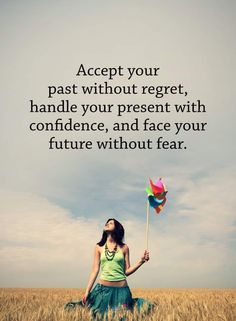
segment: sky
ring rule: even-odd
[[[129,245],[131,265],[137,264],[145,249],[146,215],[146,189],[149,177],[155,180],[162,176],[168,190],[168,201],[160,215],[150,210],[149,245],[150,260],[126,279],[132,288],[234,288],[236,284],[236,223],[234,190],[236,185],[234,106],[235,71],[235,3],[231,1],[140,1],[28,1],[16,1],[0,2],[2,50],[0,54],[1,70],[1,101],[0,136],[1,156],[0,179],[0,287],[45,287],[86,288],[92,266],[94,247],[101,238],[104,225],[108,218],[116,218],[125,227],[125,242]],[[76,74],[81,63],[88,66],[160,67],[160,77],[147,79],[142,77],[133,78],[136,84],[183,84],[188,91],[190,100],[200,99],[206,106],[206,113],[188,114],[138,115],[140,120],[148,117],[156,121],[185,122],[207,122],[207,132],[184,132],[178,135],[178,139],[184,139],[188,148],[183,150],[83,150],[48,150],[47,145],[49,134],[45,132],[33,133],[29,131],[29,122],[52,120],[54,115],[37,115],[29,113],[29,99],[48,104],[47,89],[49,85],[61,85],[104,81],[104,78],[79,79]],[[86,97],[86,103],[120,103],[122,99],[116,96],[96,97]],[[105,121],[110,124],[116,120],[115,115],[90,114],[82,119],[89,121]],[[127,139],[156,138],[160,133],[128,132],[122,135]],[[125,97],[125,103],[157,103],[153,96]],[[63,95],[55,97],[54,102],[66,99],[82,102],[84,98]],[[118,85],[130,83],[125,79],[116,79],[112,83]],[[132,121],[134,114],[121,116],[123,120]],[[88,138],[97,139],[96,133],[87,133]],[[72,133],[68,137],[78,139],[79,133]],[[177,97],[167,97],[172,104]]]

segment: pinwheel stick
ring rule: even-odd
[[[150,207],[149,200],[147,200],[147,208],[146,210],[147,214],[146,229],[146,250],[148,250],[148,239],[149,225],[149,211]]]

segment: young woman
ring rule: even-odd
[[[111,218],[106,221],[101,240],[95,246],[93,267],[91,272],[86,290],[81,300],[74,302],[69,302],[64,306],[68,309],[77,305],[89,307],[94,317],[99,313],[102,317],[107,313],[109,309],[116,310],[122,307],[128,310],[133,310],[136,305],[140,312],[141,308],[145,306],[148,313],[154,308],[155,304],[141,298],[133,298],[127,282],[126,277],[132,274],[146,262],[149,260],[149,252],[145,250],[144,253],[140,259],[134,266],[130,266],[129,251],[127,244],[123,243],[124,235],[124,228],[116,219]],[[101,268],[101,273],[100,278],[92,291],[91,290],[98,275]]]

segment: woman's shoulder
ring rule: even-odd
[[[127,244],[123,243],[122,247],[121,245],[120,248],[122,250],[123,254],[126,254],[129,249]]]
[[[104,246],[100,246],[97,242],[95,246],[95,251],[99,251],[100,252],[103,247]]]

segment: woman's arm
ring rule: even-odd
[[[100,255],[99,246],[96,244],[94,252],[94,259],[92,271],[90,275],[87,287],[85,293],[88,294],[91,290],[99,272],[100,268]]]
[[[126,276],[128,276],[135,272],[142,264],[149,260],[149,252],[147,251],[145,251],[143,256],[142,257],[135,265],[131,267],[130,264],[129,248],[126,244],[125,251],[125,272]]]

